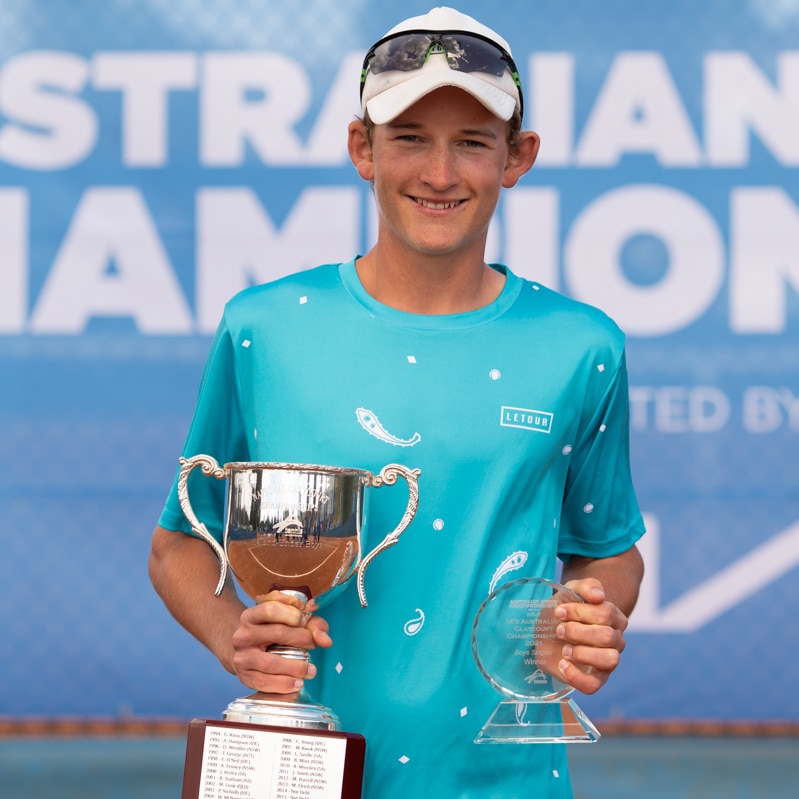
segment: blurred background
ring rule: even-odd
[[[68,796],[71,773],[83,797],[178,794],[187,719],[217,716],[241,685],[168,616],[146,575],[149,538],[175,471],[210,340],[225,300],[247,285],[367,251],[376,230],[370,195],[346,157],[346,124],[359,112],[358,81],[363,52],[398,21],[431,8],[415,0],[0,0],[0,455],[4,467],[0,481],[0,796]],[[538,165],[502,201],[490,234],[489,259],[609,312],[628,334],[633,472],[648,531],[642,544],[648,571],[622,665],[603,691],[579,703],[607,734],[600,744],[573,752],[575,784],[583,797],[655,795],[650,765],[686,781],[666,795],[735,796],[773,795],[799,761],[798,626],[793,616],[799,592],[799,0],[505,0],[464,0],[456,5],[508,38],[525,86],[525,124],[543,137]]]

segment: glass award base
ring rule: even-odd
[[[596,742],[600,737],[600,733],[572,699],[565,698],[559,699],[529,699],[523,700],[507,699],[499,704],[474,741],[477,744],[491,743],[496,744]]]

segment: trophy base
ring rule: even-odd
[[[235,700],[228,705],[221,717],[226,721],[266,726],[302,729],[336,731],[340,729],[339,717],[329,708],[314,701],[304,689],[300,693],[287,695],[258,693]]]
[[[499,704],[474,741],[475,744],[573,743],[584,742],[589,743],[597,741],[601,736],[598,730],[579,708],[572,699],[563,698],[555,700],[521,700],[507,699]]]

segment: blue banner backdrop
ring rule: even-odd
[[[4,0],[0,4],[0,457],[2,659],[0,665],[0,715],[215,715],[241,688],[165,611],[146,580],[149,537],[171,480],[193,405],[207,347],[224,301],[240,287],[365,250],[374,234],[371,198],[346,158],[345,125],[358,110],[357,81],[362,51],[399,19],[428,10],[427,2],[338,0]],[[459,7],[507,35],[522,72],[528,101],[527,126],[541,132],[543,143],[538,166],[503,200],[492,229],[489,255],[521,273],[608,310],[628,333],[634,473],[649,532],[643,543],[649,570],[622,667],[602,692],[580,702],[594,718],[799,719],[795,677],[799,632],[791,611],[799,604],[799,62],[799,0],[569,0],[507,0],[501,3],[464,0]]]

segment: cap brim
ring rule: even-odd
[[[393,120],[420,99],[436,89],[447,86],[454,86],[469,93],[497,117],[506,121],[510,119],[517,105],[517,98],[473,73],[463,72],[446,68],[444,69],[420,70],[412,77],[387,88],[366,101],[365,106],[371,120],[376,124],[384,124]],[[389,72],[379,77],[389,79]]]

